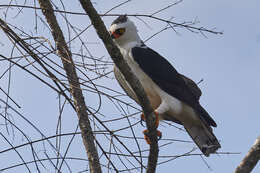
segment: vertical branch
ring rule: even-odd
[[[236,167],[235,173],[247,173],[251,172],[259,160],[260,158],[260,135],[256,140],[254,144],[251,148],[248,153],[241,162],[237,168]]]
[[[62,61],[64,69],[66,72],[70,87],[70,91],[73,97],[75,108],[76,108],[76,112],[79,118],[79,124],[81,131],[82,136],[84,145],[87,153],[91,172],[101,172],[101,169],[98,156],[97,150],[95,146],[93,133],[88,116],[87,110],[83,95],[80,86],[79,81],[74,64],[72,59],[72,55],[65,41],[62,31],[59,26],[57,21],[51,4],[49,0],[38,0],[43,13],[51,29],[52,35],[56,43],[58,54]]]
[[[103,42],[106,48],[112,59],[117,66],[120,70],[130,85],[133,89],[137,96],[144,113],[146,117],[146,123],[149,133],[148,132],[149,137],[151,140],[150,151],[148,161],[147,172],[155,172],[158,158],[158,141],[156,133],[155,118],[154,114],[149,101],[145,93],[143,88],[137,78],[131,71],[130,67],[128,65],[124,60],[119,50],[114,44],[103,22],[95,9],[92,4],[90,0],[80,0],[81,5],[88,15],[92,23],[95,28],[98,35]]]

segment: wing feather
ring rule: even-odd
[[[145,73],[163,90],[172,96],[192,107],[209,125],[216,126],[215,122],[200,104],[199,100],[201,92],[197,85],[190,79],[178,73],[176,69],[164,58],[156,52],[151,49],[147,47],[134,47],[131,52],[134,59]]]

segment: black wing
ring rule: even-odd
[[[202,107],[199,103],[199,95],[193,90],[191,85],[188,85],[183,76],[177,72],[175,68],[164,58],[156,52],[149,48],[145,47],[144,48],[140,47],[133,47],[132,50],[132,54],[134,59],[139,65],[144,72],[163,90],[172,96],[192,107],[209,125],[216,126],[216,124],[212,118],[209,115]]]

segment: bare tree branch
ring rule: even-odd
[[[185,28],[192,32],[197,31],[198,31],[198,33],[204,34],[203,32],[214,34],[223,34],[223,32],[221,31],[216,31],[213,29],[209,29],[202,27],[191,26],[195,23],[180,23],[172,22],[172,21],[161,18],[155,16],[155,14],[159,13],[162,11],[180,3],[183,0],[180,0],[170,5],[155,12],[151,14],[127,14],[127,16],[142,17],[150,18],[156,20],[167,23],[167,24],[171,24],[175,27],[178,27]],[[36,10],[40,10],[42,8],[32,6],[20,5],[14,5],[10,4],[6,5],[5,4],[1,4],[0,7],[12,7],[23,8],[27,8]],[[73,15],[86,15],[85,13],[68,11],[60,10],[56,9],[52,12],[68,14]],[[110,11],[115,8],[113,8],[107,12],[103,14],[99,14],[99,16],[118,16],[121,14],[106,14]],[[127,2],[121,3],[123,4],[130,1],[125,1]],[[45,9],[43,10],[47,10],[49,9]],[[120,3],[119,5],[121,5]]]
[[[251,172],[256,165],[260,158],[260,135],[256,140],[255,142],[247,154],[236,169],[235,172],[236,173],[247,173]]]
[[[135,92],[141,104],[141,106],[145,115],[147,126],[149,133],[149,137],[151,140],[150,151],[148,161],[147,172],[155,172],[158,158],[158,141],[156,133],[155,119],[155,115],[153,113],[153,109],[152,109],[149,101],[145,93],[143,88],[137,78],[131,71],[130,67],[128,65],[124,60],[119,50],[114,44],[104,24],[99,15],[93,6],[90,0],[80,0],[81,5],[89,16],[93,25],[95,28],[98,35],[101,39],[105,45],[107,50],[114,62],[123,74]]]
[[[79,118],[68,116],[68,114],[75,114],[88,118],[91,126],[90,132],[93,136],[93,148],[97,150],[99,163],[103,172],[155,172],[157,165],[162,165],[183,157],[196,157],[200,159],[202,155],[194,152],[193,142],[179,139],[167,138],[162,138],[159,145],[144,145],[144,138],[140,135],[139,116],[141,109],[124,93],[115,86],[111,87],[115,82],[112,69],[114,64],[104,51],[104,46],[97,37],[93,38],[93,23],[101,26],[96,26],[100,37],[104,41],[107,48],[115,62],[123,64],[120,59],[121,55],[114,46],[100,18],[105,19],[116,17],[126,12],[110,12],[127,4],[133,0],[113,1],[107,5],[89,0],[100,10],[97,18],[82,11],[82,7],[65,0],[56,0],[45,2],[41,0],[45,5],[41,5],[36,1],[12,1],[0,4],[0,27],[3,31],[4,37],[0,41],[1,52],[0,57],[0,77],[1,81],[0,94],[0,125],[5,127],[6,131],[1,131],[0,138],[3,138],[4,144],[0,152],[1,157],[9,156],[13,158],[12,161],[0,166],[0,172],[14,169],[30,172],[45,172],[51,170],[56,173],[67,172],[99,172],[88,165],[93,163],[86,155],[87,147],[79,147],[81,138],[85,141],[91,139],[83,136],[89,132],[79,130],[78,120],[84,124],[84,117]],[[197,20],[177,23],[169,16],[160,14],[166,10],[183,1],[177,0],[158,9],[159,5],[149,12],[139,13],[131,13],[125,14],[140,20],[149,27],[147,20],[165,25],[159,32],[150,31],[148,39],[152,38],[164,31],[169,29],[177,34],[184,29],[195,34],[200,34],[204,35],[208,33],[221,34],[221,32],[199,26]],[[29,99],[22,97],[22,104],[14,90],[22,91],[23,87],[19,87],[20,83],[26,84],[26,91],[20,94],[27,95],[27,92],[41,94],[40,97]],[[178,142],[186,143],[190,148],[182,154],[175,150],[166,149]],[[17,104],[23,107],[34,105],[28,114],[24,114],[17,110]],[[170,126],[183,132],[185,130],[167,121],[161,124],[165,128]],[[142,95],[137,94],[149,107],[149,104]],[[21,75],[27,79],[29,83],[21,81]],[[39,121],[43,114],[47,123]],[[219,152],[216,154],[237,154],[228,152]],[[35,88],[30,81],[39,83]],[[42,109],[37,109],[35,114],[35,107],[40,105]],[[49,113],[50,108],[59,109]],[[85,103],[82,93],[87,96]],[[45,106],[41,106],[38,101],[42,101]],[[37,87],[44,86],[48,91]],[[129,68],[122,68],[129,73]],[[145,113],[150,119],[154,117]],[[80,99],[75,99],[79,93]],[[14,152],[17,157],[12,157]],[[157,154],[160,147],[160,155]],[[44,3],[50,2],[49,6]],[[132,2],[138,4],[142,2]],[[28,21],[28,17],[33,19]],[[56,104],[51,103],[56,100]],[[156,138],[151,142],[156,142]],[[29,77],[23,75],[20,71]]]
[[[64,68],[65,69],[70,86],[70,91],[73,97],[74,101],[74,106],[75,104],[77,114],[79,118],[79,124],[82,134],[83,141],[88,157],[91,172],[101,172],[101,169],[98,156],[97,150],[95,146],[93,133],[91,128],[89,119],[86,106],[82,92],[76,72],[72,58],[72,55],[68,48],[63,35],[62,31],[59,26],[55,16],[53,10],[52,6],[49,0],[39,0],[40,7],[43,9],[42,11],[51,29],[52,34],[54,39],[56,43],[58,53],[62,61]],[[49,10],[43,10],[47,8]]]

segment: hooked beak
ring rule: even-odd
[[[111,32],[110,30],[110,35],[112,39],[116,39],[120,37],[120,35],[114,32]]]

